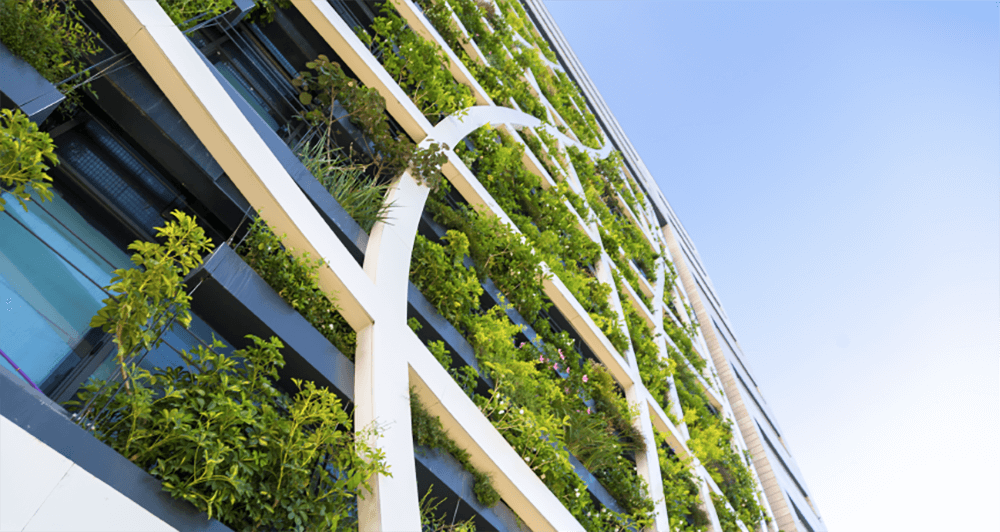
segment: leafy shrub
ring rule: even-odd
[[[645,322],[631,306],[628,302],[623,300],[622,304],[640,375],[645,386],[652,396],[658,402],[665,412],[669,412],[670,391],[669,378],[673,375],[676,363],[668,358],[661,358],[659,349],[654,339],[654,334]]]
[[[42,200],[51,200],[53,195],[50,189],[52,178],[45,173],[51,166],[59,163],[53,151],[55,146],[47,133],[39,131],[37,125],[30,120],[20,110],[1,109],[0,114],[0,184],[5,191],[10,192],[27,212],[26,201],[30,201],[32,192],[36,193]],[[6,201],[0,196],[0,212],[4,211]]]
[[[449,60],[438,45],[424,39],[411,30],[389,1],[384,1],[381,6],[380,13],[373,21],[370,34],[359,28],[357,34],[379,60],[386,70],[406,93],[422,113],[434,122],[443,117],[461,112],[475,104],[471,89],[456,82],[448,69]]]
[[[632,464],[621,457],[641,448],[642,438],[630,424],[634,413],[603,366],[591,364],[584,366],[565,333],[557,335],[546,329],[542,334],[545,342],[538,346],[514,343],[521,328],[510,322],[502,305],[483,312],[478,309],[482,289],[474,271],[466,268],[462,260],[472,247],[471,236],[478,241],[488,241],[494,237],[504,240],[504,233],[462,232],[452,228],[441,245],[418,236],[411,265],[411,279],[451,323],[463,334],[473,347],[480,365],[494,384],[490,399],[479,396],[473,398],[513,447],[523,454],[523,446],[531,445],[533,455],[538,453],[539,438],[547,442],[543,460],[531,463],[540,477],[581,521],[586,520],[590,502],[577,502],[577,483],[581,482],[568,461],[568,451],[608,482],[606,486],[637,522],[651,515],[652,504]],[[512,260],[510,255],[481,251],[481,261],[507,267],[483,269],[502,276],[510,268],[531,270],[533,263],[503,262]],[[453,220],[465,220],[466,227],[490,219],[465,210],[449,211]],[[526,290],[539,296],[542,282],[529,274]],[[596,528],[603,530],[611,518],[604,512]],[[493,410],[497,400],[512,406]],[[436,354],[447,368],[451,358]],[[515,431],[505,424],[509,421],[519,428]],[[517,419],[509,417],[516,407]],[[510,281],[496,282],[501,288]]]
[[[282,298],[308,321],[343,354],[353,362],[356,346],[356,334],[340,313],[330,294],[324,293],[318,284],[318,269],[323,263],[322,259],[311,260],[307,253],[298,256],[293,250],[284,248],[281,238],[275,235],[263,219],[257,219],[251,226],[244,241],[236,250],[244,259]]]
[[[0,41],[15,55],[23,59],[53,84],[60,84],[85,68],[85,56],[99,53],[102,49],[98,44],[98,37],[81,24],[81,17],[73,2],[64,2],[56,0],[0,0]],[[67,83],[59,87],[64,93],[72,88]]]
[[[191,297],[185,290],[183,279],[191,270],[202,263],[202,253],[210,251],[214,246],[194,218],[177,209],[171,213],[177,220],[156,229],[156,238],[163,239],[165,243],[134,241],[128,248],[137,252],[130,258],[137,268],[116,269],[108,290],[117,294],[102,301],[104,305],[91,320],[90,327],[100,327],[106,332],[113,332],[122,376],[126,377],[126,363],[129,357],[158,346],[162,341],[162,331],[172,326],[174,320],[186,328],[191,320],[189,308]]]
[[[88,384],[80,396],[83,402],[98,394],[97,403],[109,402],[109,413],[95,434],[130,460],[163,481],[164,490],[238,530],[349,530],[354,516],[355,497],[362,496],[369,476],[387,473],[382,452],[369,447],[351,431],[351,420],[335,394],[308,381],[292,380],[299,390],[290,398],[272,386],[285,362],[279,351],[283,346],[276,337],[266,341],[249,335],[255,345],[228,357],[217,350],[225,347],[219,342],[180,354],[186,365],[150,371],[133,366],[131,373],[132,391],[115,395],[99,381]]]
[[[254,345],[229,357],[220,351],[226,346],[217,340],[180,354],[185,366],[147,370],[125,361],[134,350],[151,348],[160,342],[160,333],[177,323],[185,327],[190,323],[189,296],[184,292],[183,277],[202,261],[201,253],[213,247],[193,218],[175,210],[176,222],[168,222],[156,232],[165,243],[135,242],[132,260],[138,268],[117,270],[108,290],[119,294],[107,300],[92,323],[114,333],[127,390],[122,393],[105,381],[89,382],[70,406],[79,409],[95,407],[102,411],[92,426],[96,436],[133,462],[162,480],[165,491],[239,530],[277,530],[350,529],[354,502],[373,473],[387,474],[382,453],[353,435],[350,418],[333,392],[316,387],[315,383],[292,379],[298,391],[290,398],[273,387],[283,363],[280,340],[248,337]]]
[[[492,507],[500,501],[500,496],[493,486],[491,477],[473,466],[468,452],[458,446],[448,435],[438,417],[433,416],[426,410],[416,394],[411,390],[410,399],[413,437],[415,444],[441,450],[449,454],[461,463],[464,468],[474,476],[474,486],[473,490],[479,502],[485,506]]]

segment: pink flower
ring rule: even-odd
[[[585,374],[582,379],[583,382],[588,382],[588,376]]]
[[[558,371],[558,364],[553,364],[552,368],[554,368],[552,369]]]
[[[519,347],[519,348],[523,348],[526,344],[526,342],[521,342],[520,346]]]
[[[589,406],[587,409],[587,413],[588,415],[592,413],[591,409]]]
[[[541,354],[539,357],[539,362],[545,362],[545,360],[543,356]]]
[[[566,365],[565,370],[567,373],[568,374],[570,372],[570,368],[571,367],[567,366]]]

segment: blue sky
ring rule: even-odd
[[[995,510],[1000,497],[1000,400],[998,355],[1000,314],[1000,52],[998,2],[930,2],[690,2],[546,0],[548,8],[691,235],[752,367],[830,531],[891,530],[905,531],[1000,530]]]

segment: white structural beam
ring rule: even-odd
[[[262,139],[253,132],[253,127],[203,61],[199,53],[173,23],[157,2],[142,0],[94,0],[95,5],[112,26],[247,200],[274,229],[277,234],[287,234],[285,244],[300,252],[307,252],[327,263],[319,270],[319,284],[325,291],[334,293],[343,316],[356,331],[372,324],[372,301],[369,297],[371,282]]]

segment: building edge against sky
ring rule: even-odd
[[[782,529],[825,530],[819,510],[810,498],[804,479],[781,434],[778,425],[752,375],[729,323],[729,318],[714,292],[711,280],[701,262],[697,250],[661,190],[575,55],[541,0],[525,0],[535,23],[544,33],[579,86],[615,148],[622,153],[629,168],[640,181],[644,191],[653,203],[657,221],[661,225],[688,297],[691,301],[726,394],[753,460],[768,500]]]
[[[748,368],[695,248],[647,169],[540,1],[525,0],[524,33],[514,32],[516,54],[548,42],[558,61],[543,58],[519,78],[541,118],[521,109],[515,97],[501,106],[493,99],[503,85],[487,79],[500,63],[479,33],[468,33],[457,14],[440,19],[409,0],[392,1],[414,35],[442,47],[452,80],[476,105],[431,123],[401,76],[391,75],[353,28],[370,28],[379,10],[373,3],[295,0],[263,24],[244,16],[255,2],[236,0],[225,13],[206,15],[184,34],[156,2],[104,0],[82,6],[82,18],[103,37],[91,84],[96,100],[85,94],[53,111],[63,98],[29,66],[2,48],[4,108],[19,107],[53,136],[61,163],[53,172],[56,197],[52,202],[33,201],[25,212],[8,192],[0,243],[0,274],[9,315],[0,325],[3,354],[0,441],[0,527],[4,530],[229,529],[164,494],[158,481],[86,432],[60,407],[89,376],[106,369],[115,349],[109,335],[89,326],[114,268],[128,266],[126,243],[151,237],[175,208],[197,215],[221,248],[189,279],[199,287],[191,306],[196,316],[190,331],[169,331],[165,346],[144,355],[146,364],[172,361],[171,349],[189,349],[213,334],[231,341],[248,333],[282,337],[289,376],[316,381],[355,406],[356,425],[384,427],[376,441],[394,475],[377,475],[357,514],[363,530],[407,530],[419,527],[419,496],[436,483],[436,493],[484,529],[576,530],[582,522],[532,469],[427,349],[429,341],[442,341],[466,366],[475,367],[477,353],[410,280],[414,237],[441,239],[443,229],[424,211],[429,189],[408,171],[389,189],[393,220],[364,231],[303,166],[293,150],[315,133],[294,117],[311,109],[289,81],[321,52],[339,59],[355,79],[384,97],[393,132],[425,147],[433,141],[447,146],[439,171],[457,193],[446,201],[463,202],[518,229],[491,185],[480,181],[468,152],[470,134],[489,124],[523,150],[522,165],[547,189],[569,188],[582,203],[565,207],[577,215],[577,230],[602,250],[588,275],[609,290],[607,307],[622,321],[632,315],[655,333],[659,358],[680,350],[663,325],[689,330],[692,352],[705,359],[706,371],[687,370],[711,414],[732,422],[732,449],[750,452],[749,477],[762,495],[763,530],[826,530],[803,478]],[[552,273],[543,293],[553,305],[546,322],[568,333],[583,357],[600,363],[635,408],[632,430],[645,442],[627,456],[654,501],[649,529],[670,529],[658,454],[658,433],[671,456],[691,457],[689,419],[672,376],[665,410],[640,371],[630,327],[604,328],[569,286]],[[286,237],[285,244],[323,258],[319,287],[337,294],[343,320],[358,334],[352,361],[285,304],[223,241],[232,234],[245,232],[244,214],[255,211]],[[468,471],[449,458],[414,451],[408,390],[412,388],[478,470],[491,474],[502,501],[489,508],[476,499]],[[576,157],[565,163],[568,147],[597,159],[616,149],[623,155],[625,177],[605,200],[613,218],[601,220],[587,204]],[[720,514],[733,511],[709,469],[693,459],[699,507],[710,530],[748,529],[742,522],[727,524]],[[623,222],[673,263],[611,259],[602,244],[604,232]],[[570,455],[574,471],[596,508],[624,511],[606,475]],[[555,98],[536,79],[544,70],[553,84],[563,71],[581,88],[583,100]],[[586,111],[588,105],[608,143],[588,147]],[[509,319],[530,329],[533,320],[508,309]],[[337,132],[350,144],[359,133],[347,125]],[[408,318],[423,325],[419,336],[406,327]],[[497,287],[485,280],[487,295],[497,301]],[[453,50],[448,40],[457,34],[462,50]],[[517,18],[516,4],[498,2]],[[485,14],[484,27],[501,20]],[[608,336],[623,335],[624,348]],[[676,284],[665,284],[675,268]],[[569,366],[558,373],[569,382]]]

